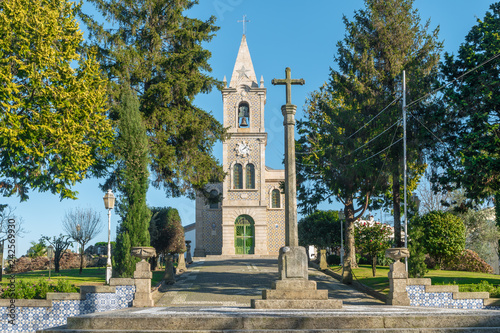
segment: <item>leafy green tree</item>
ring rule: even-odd
[[[449,212],[434,211],[424,215],[415,217],[412,222],[416,228],[421,227],[423,234],[421,241],[428,254],[435,259],[440,265],[443,259],[452,257],[462,252],[465,248],[465,227],[463,221],[458,217]]]
[[[120,193],[119,197],[118,210],[121,217],[116,243],[116,249],[113,256],[116,275],[123,277],[131,277],[135,269],[135,265],[140,259],[130,255],[131,246],[150,246],[149,228],[150,212],[146,204],[146,195],[149,183],[148,165],[149,161],[146,129],[139,111],[139,104],[135,93],[125,84],[122,88],[121,104],[119,110],[118,130],[119,135],[116,141],[116,149],[117,163],[114,181]]]
[[[137,2],[104,0],[90,0],[101,14],[113,25],[113,29],[106,29],[88,15],[81,13],[82,18],[89,28],[91,37],[100,50],[100,59],[102,67],[107,73],[112,82],[109,90],[113,109],[119,108],[116,86],[126,81],[137,94],[140,101],[140,110],[143,116],[148,134],[153,180],[155,186],[164,188],[167,194],[175,196],[185,194],[194,195],[193,188],[201,189],[210,181],[222,181],[224,174],[223,169],[212,155],[213,146],[215,142],[224,138],[225,131],[222,125],[209,113],[194,105],[194,99],[197,94],[210,92],[214,87],[221,87],[220,83],[207,74],[212,70],[208,62],[211,54],[201,45],[211,40],[218,28],[214,26],[214,16],[205,21],[187,17],[184,13],[195,5],[198,1],[186,0],[145,0]]]
[[[74,16],[79,7],[66,0],[6,0],[0,2],[0,146],[0,193],[6,196],[17,194],[23,200],[27,200],[30,188],[59,194],[61,198],[75,198],[77,193],[70,188],[91,173],[99,176],[108,163],[107,158],[113,137],[112,126],[106,115],[107,107],[106,80],[101,74],[94,52],[90,49],[82,53],[83,35]]]
[[[377,257],[379,253],[390,247],[390,242],[389,237],[391,233],[390,227],[384,224],[377,222],[372,224],[365,222],[361,223],[357,223],[355,227],[355,241],[356,247],[361,253],[369,255],[372,260],[372,273],[374,278],[376,275],[376,271]]]
[[[164,208],[152,208],[153,215],[150,223],[151,243],[155,248],[158,253],[169,254],[183,253],[186,251],[184,233],[184,229],[182,226],[181,219],[177,210],[177,209],[170,207]]]
[[[53,246],[54,250],[54,271],[59,274],[60,268],[60,261],[65,252],[72,244],[70,236],[61,234],[58,237],[54,236],[51,238],[47,236],[42,236],[39,242],[43,243],[47,242],[48,244]]]
[[[326,211],[321,211],[319,210],[301,219],[298,223],[299,245],[304,246],[312,245],[320,249],[331,248],[336,246],[340,246],[341,234],[341,230],[340,221],[338,217],[338,212],[330,210]]]
[[[446,144],[433,154],[433,161],[437,167],[432,179],[446,191],[463,187],[468,201],[465,206],[470,207],[485,199],[496,198],[495,203],[498,212],[500,208],[500,126],[499,95],[500,83],[497,79],[500,74],[499,60],[487,61],[500,53],[500,2],[492,3],[483,20],[479,19],[467,35],[456,56],[446,53],[442,67],[443,81],[449,82],[461,76],[460,80],[453,81],[443,92],[443,99],[446,107],[438,110],[435,117],[440,119],[442,124],[436,134]],[[497,225],[500,226],[500,220],[497,213]],[[473,69],[469,74],[463,75]]]

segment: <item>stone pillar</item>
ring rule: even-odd
[[[151,283],[152,273],[150,269],[150,264],[144,260],[142,260],[136,264],[136,269],[134,275],[136,290],[134,297],[133,303],[133,307],[154,307],[154,302],[151,293]]]
[[[190,243],[192,242],[189,240],[186,241],[186,250],[187,248],[186,255],[186,263],[188,264],[192,264],[193,261],[191,255],[190,251],[191,247]]]
[[[185,260],[184,253],[179,253],[178,255],[177,272],[179,274],[180,274],[187,271],[186,263]]]
[[[406,270],[405,264],[398,259],[409,257],[409,253],[408,249],[404,248],[393,248],[386,250],[386,256],[390,258],[397,260],[390,265],[390,270],[388,274],[389,279],[390,289],[386,302],[388,305],[409,306],[410,302],[406,288],[408,280],[408,274]]]
[[[163,277],[165,284],[174,284],[175,282],[174,270],[173,263],[173,256],[169,254],[168,254],[166,255],[165,256],[165,273]]]
[[[328,266],[326,258],[326,250],[322,249],[321,251],[320,249],[320,257],[319,264],[320,270],[325,270],[329,267]]]

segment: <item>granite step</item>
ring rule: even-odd
[[[387,328],[374,329],[370,328],[366,329],[284,329],[276,330],[272,329],[266,330],[193,330],[111,330],[72,330],[61,327],[42,331],[46,333],[119,333],[123,332],[128,333],[151,333],[155,332],[162,333],[170,332],[177,333],[250,333],[301,333],[305,332],[312,333],[358,333],[381,332],[404,333],[489,333],[500,332],[500,327],[470,328],[403,328],[385,329]]]
[[[179,310],[169,308],[137,309],[130,309],[92,314],[69,318],[66,326],[45,330],[40,332],[90,333],[99,332],[113,333],[122,332],[128,333],[165,332],[183,333],[194,332],[351,332],[424,332],[432,333],[459,332],[500,332],[500,320],[499,311],[487,310],[455,310],[434,308],[419,310],[409,307],[365,306],[367,307],[348,307],[338,310],[293,310],[281,311],[277,310],[225,309],[218,308]]]

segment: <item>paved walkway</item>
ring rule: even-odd
[[[269,289],[272,282],[278,279],[278,270],[277,259],[244,259],[206,260],[202,258],[189,265],[188,272],[176,277],[177,281],[174,285],[162,287],[155,296],[155,305],[160,307],[196,307],[201,306],[250,307],[250,299],[261,299],[262,289]],[[313,268],[309,268],[309,279],[317,281],[318,289],[328,289],[330,298],[342,299],[345,305],[383,305],[381,301],[341,283],[327,275]]]

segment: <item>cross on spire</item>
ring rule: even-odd
[[[291,85],[304,85],[306,80],[302,79],[291,79],[291,70],[288,66],[285,71],[286,76],[285,79],[273,79],[272,82],[273,85],[286,85],[286,103],[287,105],[291,104]]]
[[[241,20],[236,21],[240,23],[242,22],[243,24],[243,35],[246,35],[246,23],[249,22],[251,22],[245,18],[248,16],[244,15],[243,14],[243,19]]]

